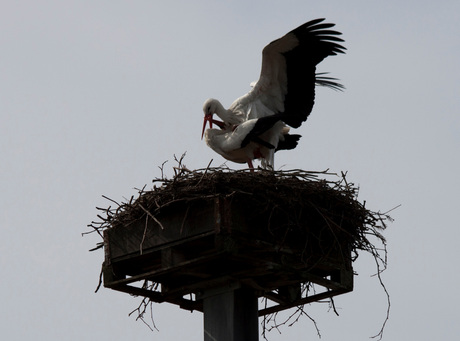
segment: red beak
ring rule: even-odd
[[[203,123],[202,134],[201,139],[203,139],[204,133],[206,129],[206,123],[209,122],[210,129],[211,128],[212,128],[213,121],[212,119],[212,115],[206,115],[205,114]]]

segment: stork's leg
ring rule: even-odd
[[[253,164],[251,159],[248,159],[247,164],[248,162],[248,166],[251,172],[254,172],[254,169]]]

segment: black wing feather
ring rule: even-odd
[[[299,127],[308,117],[314,105],[316,77],[316,65],[328,56],[334,55],[345,52],[346,48],[336,42],[343,42],[343,39],[336,37],[342,33],[332,30],[325,29],[335,26],[333,24],[325,23],[319,24],[325,19],[317,19],[306,23],[293,30],[289,34],[294,34],[298,41],[298,45],[289,51],[282,53],[286,61],[287,83],[287,91],[284,103],[285,108],[282,120],[287,124],[295,128]],[[333,85],[325,79],[318,81],[318,85]]]

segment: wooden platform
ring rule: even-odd
[[[211,196],[188,202],[180,201],[162,209],[160,214],[154,217],[150,214],[128,226],[115,226],[104,231],[105,260],[103,268],[104,286],[116,290],[150,298],[154,302],[170,302],[184,309],[203,311],[203,298],[211,292],[248,288],[255,291],[258,297],[267,297],[271,303],[267,308],[259,310],[259,316],[275,312],[352,291],[353,287],[353,272],[351,264],[351,248],[337,230],[332,231],[327,220],[313,208],[309,211],[297,212],[295,206],[288,213],[275,207],[268,210],[258,210],[264,203],[252,202],[249,195],[236,194],[224,196]],[[144,280],[159,284],[152,288],[143,288]],[[316,284],[315,293],[305,290],[310,282]],[[298,220],[290,219],[297,214]]]

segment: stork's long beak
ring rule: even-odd
[[[206,125],[208,121],[209,123],[210,128],[212,128],[213,121],[212,119],[212,115],[207,115],[207,113],[204,117],[202,132],[201,140],[202,138],[203,140],[204,133],[206,129]]]

